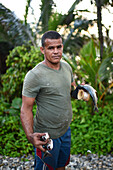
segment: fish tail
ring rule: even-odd
[[[98,112],[98,107],[96,106],[94,106],[94,111]]]

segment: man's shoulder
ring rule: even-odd
[[[42,70],[41,64],[40,63],[38,64],[33,68],[29,70],[26,74],[25,78],[27,79],[31,79],[37,76],[38,76],[38,75]]]
[[[63,67],[67,69],[72,70],[71,66],[65,61],[63,60],[62,59],[61,63]]]
[[[42,69],[42,62],[39,63],[33,68],[30,70],[34,72],[39,70]]]
[[[37,75],[43,72],[41,71],[44,70],[43,65],[42,63],[38,63],[35,67],[28,71],[30,72],[27,73]]]

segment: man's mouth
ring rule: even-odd
[[[58,59],[61,57],[59,56],[53,56],[53,58]]]

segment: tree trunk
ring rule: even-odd
[[[102,13],[101,15],[102,9],[102,5],[100,1],[101,0],[96,0],[97,12],[97,21],[98,31],[100,46],[100,58],[102,62],[103,54],[103,39],[102,26]]]

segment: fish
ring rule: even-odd
[[[84,99],[88,97],[88,94],[86,93],[89,93],[93,101],[94,107],[94,111],[98,112],[98,108],[97,103],[98,99],[96,94],[96,90],[91,86],[87,84],[83,84],[85,85],[78,85],[74,91],[71,91],[71,94],[72,98],[77,99]]]
[[[49,156],[52,157],[52,155],[49,151],[53,149],[53,140],[51,139],[49,139],[48,143],[45,145],[43,145],[43,148],[47,150],[45,152],[43,158],[44,160],[44,158]]]
[[[98,112],[98,108],[97,103],[98,99],[96,94],[96,90],[91,86],[87,84],[83,85],[78,85],[77,88],[79,91],[81,89],[89,93],[93,101],[94,107],[94,111]]]
[[[40,140],[42,141],[46,141],[48,138],[48,140],[47,144],[43,145],[43,148],[46,149],[46,150],[42,159],[43,159],[49,156],[51,157],[52,155],[49,151],[53,149],[53,142],[52,138],[51,140],[49,135],[48,132],[47,133],[46,131],[44,136],[41,136]]]

